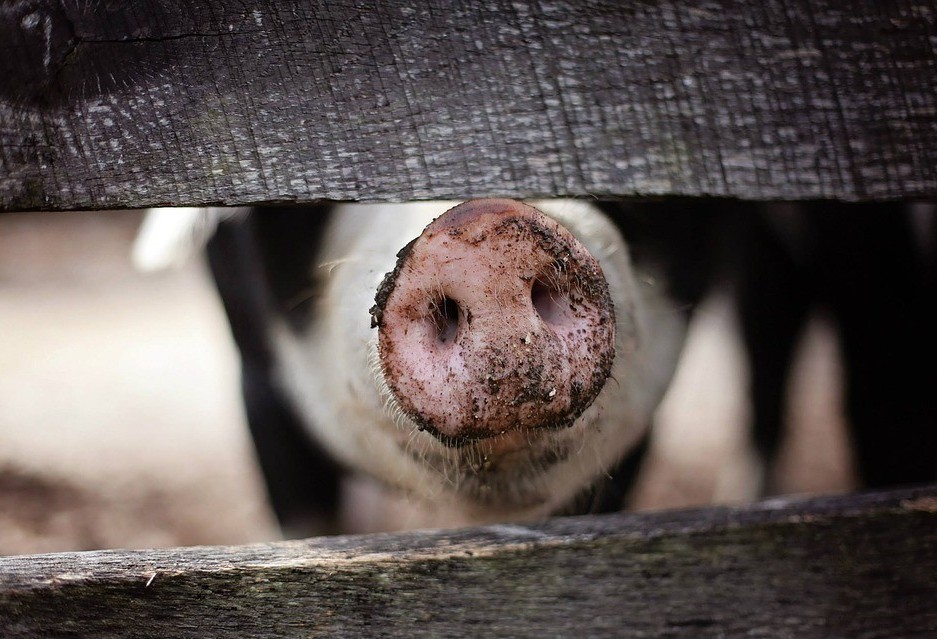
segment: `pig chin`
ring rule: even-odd
[[[582,478],[574,478],[585,464],[575,462],[576,458],[588,449],[592,434],[599,429],[598,410],[589,410],[572,424],[559,429],[517,429],[498,435],[462,443],[458,446],[446,445],[401,412],[392,395],[387,393],[385,399],[388,413],[396,416],[395,440],[398,447],[416,465],[430,469],[440,478],[437,487],[453,494],[469,506],[473,504],[486,512],[515,511],[540,507],[553,508],[574,494],[568,488],[580,485]],[[429,497],[437,497],[431,487],[427,487]]]

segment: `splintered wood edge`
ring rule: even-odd
[[[899,490],[812,498],[796,497],[777,498],[746,506],[558,518],[531,524],[502,524],[451,530],[427,530],[402,533],[343,536],[232,546],[204,546],[143,550],[109,550],[0,557],[0,605],[5,596],[22,591],[60,588],[67,584],[120,583],[152,585],[162,578],[190,574],[205,575],[230,571],[269,573],[306,568],[335,569],[459,558],[470,561],[534,550],[549,552],[554,548],[593,547],[597,542],[634,544],[636,548],[662,538],[689,538],[699,534],[730,535],[739,543],[749,536],[753,542],[766,526],[813,524],[836,526],[837,522],[887,517],[900,518],[914,512],[935,515],[932,523],[937,525],[937,485]]]
[[[508,524],[465,529],[326,538],[245,546],[72,553],[0,558],[0,636],[8,639],[48,636],[116,637],[167,636],[190,639],[218,636],[285,637],[536,637],[761,636],[804,637],[936,636],[937,616],[937,486],[888,492],[809,499],[777,499],[750,506],[556,519],[534,524]]]

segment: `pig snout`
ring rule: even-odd
[[[608,287],[599,263],[568,230],[533,207],[512,200],[474,200],[455,206],[428,225],[422,234],[398,253],[396,266],[380,284],[372,311],[372,327],[379,328],[378,350],[382,375],[397,407],[417,425],[451,448],[504,435],[568,427],[591,405],[609,377],[615,352],[615,315]]]

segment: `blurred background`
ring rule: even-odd
[[[197,259],[179,269],[147,275],[133,270],[129,251],[142,217],[142,212],[115,212],[0,214],[0,555],[119,547],[138,548],[201,544],[229,544],[276,539],[278,535],[255,462],[240,403],[237,359],[224,316],[204,263]],[[650,509],[743,502],[752,498],[754,471],[749,453],[743,361],[734,334],[732,310],[725,296],[716,292],[698,312],[675,382],[659,411],[651,454],[637,488],[636,507]],[[783,464],[783,491],[802,493],[845,491],[855,486],[839,408],[840,383],[835,344],[828,324],[819,316],[811,325],[801,347]]]

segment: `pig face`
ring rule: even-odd
[[[462,511],[469,522],[531,517],[554,512],[608,470],[642,438],[674,368],[684,329],[684,319],[662,295],[649,274],[635,272],[619,230],[597,209],[582,202],[563,200],[522,203],[506,200],[338,206],[328,226],[314,272],[322,292],[306,324],[298,327],[279,320],[271,324],[276,379],[298,409],[310,434],[344,464],[431,501],[441,500]]]

